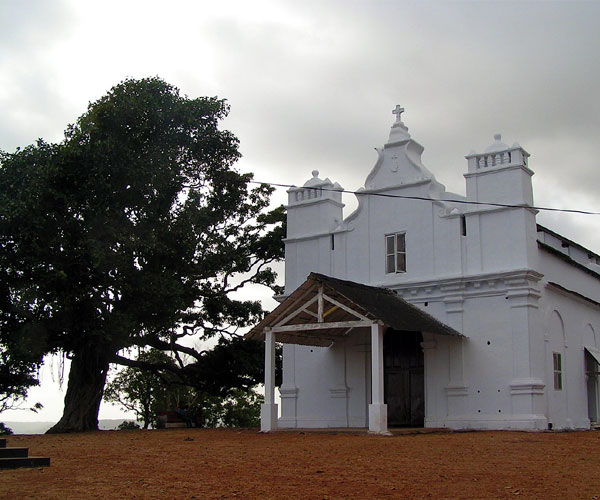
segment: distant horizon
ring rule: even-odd
[[[3,422],[5,426],[11,429],[14,435],[44,434],[48,429],[54,425],[58,421],[33,421],[29,422],[9,421],[2,420],[2,416],[0,413],[0,422]],[[99,419],[99,430],[114,430],[124,421],[138,421],[134,418],[123,418],[119,419]]]

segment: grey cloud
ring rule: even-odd
[[[596,27],[600,5],[593,2],[440,2],[293,1],[280,1],[293,21],[250,21],[233,16],[199,19],[195,38],[189,40],[191,51],[170,39],[163,42],[170,48],[156,58],[156,72],[191,95],[218,95],[229,99],[233,110],[225,125],[240,137],[244,158],[239,167],[252,166],[263,179],[296,184],[304,182],[314,168],[349,189],[359,188],[376,160],[373,148],[384,144],[393,118],[391,110],[397,102],[406,108],[404,119],[413,137],[425,147],[424,162],[451,191],[464,192],[465,153],[486,148],[495,132],[502,132],[506,143],[520,142],[532,155],[538,201],[553,205],[561,188],[572,193],[571,204],[577,204],[577,196],[596,199],[596,159],[600,157],[600,102],[595,95],[600,85],[600,63],[596,55],[600,34]],[[47,15],[58,20],[45,27],[37,17],[29,20],[10,37],[22,40],[23,49],[0,41],[0,51],[11,46],[13,65],[17,54],[34,54],[21,72],[7,76],[7,66],[0,64],[0,77],[13,86],[0,105],[24,133],[29,129],[48,130],[66,105],[52,86],[53,64],[29,49],[37,44],[34,27],[49,41],[56,40],[70,14],[63,3]],[[0,117],[0,131],[9,130],[0,139],[0,147],[13,140],[6,119]],[[210,49],[212,60],[193,60],[194,48]],[[111,73],[110,58],[98,57],[99,72]],[[558,224],[568,231],[574,226],[570,219],[557,217]],[[132,59],[140,47],[126,49]],[[68,120],[55,124],[62,131]],[[169,53],[176,62],[163,59]],[[19,122],[19,115],[29,119]]]

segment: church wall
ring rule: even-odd
[[[367,223],[371,229],[369,263],[370,261],[370,282],[388,286],[398,282],[432,275],[434,258],[432,240],[433,233],[431,215],[431,202],[407,200],[392,200],[384,198],[375,198],[371,203]],[[385,235],[405,232],[406,244],[406,273],[385,273]],[[422,194],[415,188],[402,190],[400,194]],[[400,189],[391,193],[400,193]]]
[[[481,259],[480,257],[481,267],[472,269],[472,272],[495,271],[532,268],[536,264],[532,261],[536,253],[531,250],[535,241],[535,216],[527,210],[499,210],[481,214],[472,218],[478,226],[478,240],[475,244],[481,245],[480,249]]]
[[[370,228],[360,220],[364,217],[362,211],[347,232],[340,234],[344,246],[336,256],[342,254],[345,265],[342,274],[334,276],[341,279],[352,280],[367,283],[369,282],[369,261],[368,257],[370,250]],[[341,270],[341,266],[335,268]],[[364,203],[368,204],[369,200]]]
[[[331,400],[329,388],[330,382],[335,379],[334,353],[328,348],[296,345],[294,351],[296,371],[294,380],[297,391],[295,405],[296,415],[286,421],[280,421],[280,427],[300,427],[313,428],[334,426],[335,410]],[[282,412],[283,416],[291,416]]]
[[[600,307],[585,301],[573,294],[559,290],[551,285],[546,285],[542,299],[544,314],[544,341],[547,405],[549,420],[555,428],[588,428],[588,384],[584,346],[598,346],[595,332],[600,331]],[[600,279],[599,279],[545,251],[540,249],[540,267],[544,274],[544,281],[557,283],[563,287],[595,300],[600,296]],[[554,390],[554,374],[552,357],[554,352],[561,353],[563,366],[563,387],[561,391]]]
[[[436,336],[424,334],[424,340],[423,344],[424,350],[425,397],[425,427],[443,427],[448,415],[447,388],[449,377],[449,361],[450,345],[451,341],[448,337]]]
[[[370,381],[367,376],[370,369],[370,346],[368,336],[358,331],[346,341],[337,343],[328,348],[284,345],[284,363],[288,368],[284,376],[284,383],[282,387],[282,418],[278,421],[281,427],[319,428],[336,427],[363,427],[367,425],[367,405],[370,400]],[[291,366],[295,367],[293,379],[290,375]],[[284,396],[292,392],[291,397]],[[293,361],[288,357],[293,355]]]
[[[289,240],[286,244],[286,250],[285,254],[286,264],[285,268],[286,286],[286,293],[290,293],[301,284],[305,281],[310,272],[316,272],[328,275],[332,275],[332,261],[331,238],[328,233],[327,235],[318,237]]]
[[[432,204],[432,209],[430,215],[432,222],[433,232],[432,237],[433,257],[433,275],[438,276],[455,276],[464,273],[464,264],[466,257],[466,240],[467,236],[462,236],[461,223],[460,217],[445,217],[443,218],[439,216],[440,208]]]
[[[539,269],[544,275],[546,282],[552,282],[557,283],[566,288],[591,298],[600,302],[600,276],[592,276],[584,271],[568,263],[561,260],[557,257],[542,249],[539,249]]]
[[[367,418],[368,412],[368,404],[370,401],[370,359],[371,353],[369,339],[367,335],[359,334],[353,336],[348,347],[346,362],[346,381],[348,389],[348,427],[366,427],[368,424]]]
[[[530,177],[531,172],[527,173],[527,169],[520,167],[508,167],[499,172],[499,169],[492,168],[487,171],[481,171],[476,174],[466,174],[467,182],[467,194],[470,199],[503,204],[519,204],[526,202],[530,204],[533,198],[532,188]],[[500,174],[502,181],[498,182]]]
[[[590,424],[588,417],[588,386],[584,346],[594,347],[598,345],[595,332],[600,330],[600,307],[591,305],[571,295],[566,294],[547,286],[542,300],[544,311],[544,338],[545,372],[548,417],[554,428],[588,428]],[[562,360],[562,390],[557,390],[554,386],[554,376],[553,353],[560,353]]]
[[[464,306],[464,332],[468,337],[468,341],[464,342],[465,382],[468,387],[468,396],[463,407],[465,414],[458,417],[468,420],[473,427],[505,427],[513,416],[510,385],[514,377],[511,315],[510,308],[504,295],[468,298]],[[454,415],[449,415],[449,419],[453,419]],[[509,423],[508,427],[517,427]],[[489,311],[495,311],[492,316]]]
[[[337,233],[333,233],[333,239],[334,249],[330,252],[332,276],[338,277],[341,279],[346,279],[348,262],[346,248],[348,236],[349,233],[345,232],[341,232]]]
[[[346,240],[344,258],[347,266],[343,275],[336,273],[335,277],[382,286],[392,286],[397,283],[432,277],[440,274],[455,275],[461,273],[461,243],[459,218],[439,218],[438,209],[432,202],[371,197],[364,202],[363,209],[353,223],[353,230],[344,233]],[[406,233],[406,273],[385,273],[385,236],[397,233]],[[419,187],[394,190],[389,194],[414,195],[426,195]],[[337,271],[339,267],[333,266]]]

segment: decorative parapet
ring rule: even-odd
[[[328,178],[323,180],[318,177],[319,171],[315,169],[312,173],[313,177],[301,187],[292,187],[288,189],[288,206],[303,204],[307,204],[325,200],[333,201],[341,205],[341,199],[343,188],[338,183],[334,183]]]
[[[468,173],[474,173],[484,171],[496,167],[517,167],[519,166],[528,168],[528,157],[530,156],[517,142],[513,146],[509,147],[502,143],[500,134],[494,135],[495,143],[483,153],[477,153],[473,152],[465,157],[468,161]]]
[[[308,201],[313,199],[322,198],[323,196],[323,188],[293,188],[289,190],[293,193],[293,201],[298,203],[304,201]]]

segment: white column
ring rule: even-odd
[[[371,366],[372,374],[371,378],[372,382],[372,402],[369,406],[369,431],[375,433],[384,434],[388,434],[387,421],[387,406],[384,402],[384,375],[383,352],[383,327],[378,323],[371,324]]]
[[[277,429],[278,405],[274,404],[275,363],[275,344],[273,332],[267,327],[264,332],[265,334],[265,402],[261,406],[261,432],[268,432]]]

